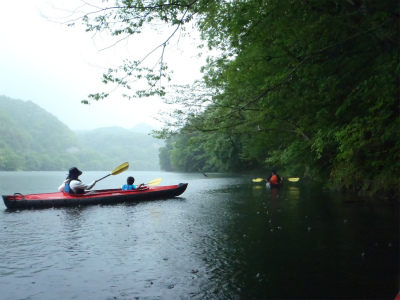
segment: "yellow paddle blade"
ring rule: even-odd
[[[288,178],[288,181],[295,182],[299,181],[299,178]]]
[[[256,178],[256,179],[251,180],[254,182],[261,182],[265,179],[260,178]]]
[[[113,170],[110,174],[111,175],[116,175],[121,173],[125,171],[129,168],[129,164],[130,163],[126,162],[122,164]]]
[[[162,178],[158,178],[153,180],[148,183],[147,184],[147,185],[152,186],[160,184],[162,180]]]

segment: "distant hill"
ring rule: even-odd
[[[0,96],[0,121],[2,125],[0,133],[2,142],[6,144],[15,150],[22,148],[29,151],[43,152],[62,151],[72,146],[77,146],[79,143],[75,134],[64,124],[55,117],[31,101],[25,101],[8,98],[4,96]]]
[[[112,159],[115,164],[119,164],[125,161],[129,161],[132,166],[134,166],[135,170],[160,170],[159,166],[158,149],[164,145],[164,142],[154,138],[145,133],[140,133],[119,127],[106,127],[84,132],[76,132],[76,133],[82,144],[86,148],[92,149],[103,155]]]
[[[72,166],[76,166],[84,170],[111,170],[123,162],[128,161],[134,166],[135,170],[159,170],[158,148],[164,145],[162,141],[152,138],[149,134],[153,128],[145,124],[140,124],[131,130],[115,127],[102,128],[94,130],[73,132],[54,116],[32,102],[13,99],[0,95],[0,171],[9,170],[66,170]]]
[[[132,132],[141,133],[149,134],[156,129],[147,124],[143,123],[142,123],[137,124],[137,125],[130,129]]]
[[[21,148],[31,148],[33,143],[33,139],[29,132],[12,119],[6,112],[2,111],[1,106],[2,100],[0,97],[0,148],[8,147],[14,150],[17,150]]]

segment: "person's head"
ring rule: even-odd
[[[69,171],[68,178],[71,179],[77,179],[82,173],[78,168],[74,167],[70,168]]]
[[[273,169],[272,174],[276,175],[276,172],[278,171],[274,170]]]
[[[133,184],[135,180],[133,177],[129,176],[127,179],[127,184],[129,185],[133,185]]]

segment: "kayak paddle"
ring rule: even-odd
[[[152,186],[154,186],[160,184],[162,180],[161,178],[158,178],[153,180],[148,183],[147,184],[147,185]]]
[[[129,168],[129,164],[130,163],[126,162],[122,164],[116,168],[109,174],[96,181],[97,182],[111,175],[116,175],[121,173],[125,171]]]
[[[143,186],[154,186],[160,184],[162,180],[161,178],[156,178],[158,179],[155,179],[145,184],[146,183],[143,183],[137,186],[139,187],[139,188]]]
[[[261,182],[265,179],[260,178],[256,178],[256,179],[251,180],[254,182]]]
[[[299,181],[300,178],[287,178],[288,181],[295,182]],[[267,180],[265,179],[261,178],[257,178],[252,180],[254,182],[262,182],[263,180]]]
[[[299,178],[288,178],[288,181],[295,182],[299,181]]]

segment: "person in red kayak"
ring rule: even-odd
[[[70,194],[83,194],[86,190],[90,190],[95,185],[97,181],[93,181],[90,185],[82,183],[79,179],[79,177],[82,173],[80,170],[75,167],[73,167],[69,169],[69,173],[67,178],[66,179],[58,189],[58,191],[62,192],[64,191]]]
[[[134,185],[135,180],[134,177],[130,176],[127,179],[127,183],[122,186],[121,189],[124,190],[130,190],[139,189],[143,187],[144,185],[143,183],[139,185],[138,186]]]
[[[267,178],[267,186],[268,184],[273,185],[278,185],[282,180],[282,178],[277,174],[276,170],[273,170],[271,175]]]

